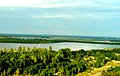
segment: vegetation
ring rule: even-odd
[[[54,40],[40,39],[22,39],[9,37],[3,37],[5,38],[0,38],[0,42],[3,43],[53,43],[60,42],[60,40],[58,41],[59,40]]]
[[[23,75],[34,76],[32,75],[41,76],[51,76],[55,75],[62,76],[73,76],[75,75],[82,76],[81,73],[88,73],[95,68],[100,68],[107,64],[111,61],[120,61],[120,50],[119,48],[106,50],[92,50],[86,51],[82,50],[74,51],[70,51],[72,50],[68,48],[64,49],[60,49],[59,51],[52,50],[52,47],[49,47],[49,49],[43,48],[35,48],[37,47],[30,48],[22,47],[18,47],[18,49],[14,49],[12,48],[8,50],[7,49],[1,50],[0,51],[0,72],[1,76],[18,75]],[[114,73],[115,74],[119,72],[120,70],[120,65],[115,66],[117,67],[111,67],[111,68],[100,73],[102,75],[106,76],[107,73],[112,74]]]
[[[117,67],[112,67],[108,68],[105,72],[104,70],[101,75],[104,76],[120,76],[120,66],[115,66]]]
[[[120,45],[120,41],[118,40],[113,40],[105,41],[102,39],[104,41],[99,40],[101,41],[98,40],[97,42],[97,39],[92,38],[88,39],[90,38],[85,39],[87,38],[79,38],[81,39],[73,38],[68,38],[70,37],[66,38],[65,37],[59,38],[60,37],[55,37],[51,38],[53,37],[50,38],[49,36],[44,37],[40,36],[42,37],[23,37],[19,36],[21,37],[18,37],[14,36],[16,37],[12,36],[0,36],[0,42],[3,43],[37,43],[35,44],[44,43],[51,43],[66,42],[71,42],[86,43],[101,44],[109,44],[116,45]]]

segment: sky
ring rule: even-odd
[[[59,35],[69,35],[88,36],[105,36],[116,37],[120,37],[120,0],[0,0],[0,33],[6,33],[25,34],[40,34]]]

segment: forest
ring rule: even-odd
[[[60,51],[53,50],[51,46],[49,46],[49,49],[43,48],[38,48],[34,47],[32,48],[22,46],[24,47],[19,47],[16,49],[10,48],[12,49],[1,49],[0,52],[0,75],[3,76],[9,76],[14,75],[19,76],[17,75],[26,76],[34,76],[32,75],[39,76],[90,76],[94,75],[105,76],[119,76],[120,74],[120,48],[111,49],[93,50],[86,51],[82,49],[80,50],[74,50],[74,51],[68,48],[62,49],[58,50]],[[99,70],[100,68],[100,72],[95,70]],[[104,67],[106,68],[103,68]]]

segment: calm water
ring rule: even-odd
[[[77,50],[82,49],[87,50],[94,49],[98,49],[111,48],[120,48],[120,45],[115,45],[101,44],[95,44],[85,43],[81,43],[67,42],[61,42],[63,43],[58,43],[44,44],[27,44],[13,43],[0,43],[0,49],[7,48],[8,49],[12,48],[16,48],[20,46],[33,47],[47,48],[50,46],[53,46],[51,47],[55,50],[58,50],[62,48],[69,48],[73,50]]]

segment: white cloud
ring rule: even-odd
[[[120,6],[116,5],[114,5],[118,2],[120,2],[120,0],[115,0],[117,1],[111,0],[68,0],[70,1],[66,0],[0,0],[0,7],[11,7],[8,9],[7,10],[15,11],[13,10],[22,9],[26,9],[26,7],[32,7],[47,8],[55,8],[64,7],[68,7],[83,8],[81,11],[79,9],[77,14],[75,11],[78,9],[70,9],[68,10],[65,8],[66,9],[61,11],[53,10],[54,11],[52,15],[48,10],[48,12],[44,12],[44,15],[40,16],[34,16],[34,18],[57,18],[72,19],[104,19],[105,17],[107,18],[111,18],[111,15],[113,16],[113,15],[115,16],[116,14],[110,14],[104,10],[107,9],[120,9]],[[101,11],[99,14],[99,11],[97,13],[97,10],[99,10]],[[86,10],[85,12],[80,12],[83,11]],[[90,8],[90,9],[88,8],[89,6]],[[19,7],[21,8],[16,8]],[[64,12],[66,11],[67,13]],[[88,12],[91,11],[93,12]],[[94,10],[95,8],[96,10]],[[85,9],[86,8],[88,9]],[[107,13],[104,13],[105,12]],[[45,14],[46,13],[48,14]]]
[[[38,2],[40,0],[0,0],[0,7],[26,7]]]
[[[47,8],[51,8],[64,7],[68,7],[77,6],[84,5],[84,4],[89,2],[85,1],[87,2],[82,1],[74,0],[76,1],[71,1],[61,0],[63,1],[59,0],[50,0],[52,1],[46,0],[0,0],[0,7],[34,7]]]
[[[60,19],[73,20],[107,20],[114,19],[118,19],[120,14],[119,12],[101,12],[103,13],[99,12],[83,12],[85,13],[81,12],[72,12],[68,13],[67,14],[65,13],[53,13],[49,14],[51,13],[47,14],[49,13],[44,14],[46,13],[39,15],[38,14],[33,16],[33,18],[40,19]]]
[[[34,7],[48,8],[53,8],[64,7],[68,7],[79,6],[81,4],[79,3],[71,3],[65,4],[67,3],[64,3],[60,4],[50,4],[38,5]]]
[[[73,14],[45,14],[38,16],[40,15],[33,16],[33,18],[37,18],[37,19],[41,18],[52,19],[69,19],[67,20],[72,19],[70,20],[77,19],[83,20],[90,19],[96,19],[94,20],[102,19],[106,19],[104,18],[105,16],[104,17],[102,16],[106,14],[94,13],[75,13]]]
[[[113,0],[68,0],[70,1],[66,0],[0,0],[0,7],[34,7],[47,8],[51,8],[66,7],[74,7],[72,6],[84,7],[95,6],[93,7],[99,6],[103,7],[108,6],[112,6],[110,7],[114,6],[113,7],[115,6],[112,4],[117,4],[115,3],[120,2],[120,0],[115,0],[117,1]],[[114,7],[117,8],[117,7],[118,6]]]
[[[106,8],[115,9],[119,9],[120,7],[119,6],[109,5],[112,4],[113,0],[110,1],[106,0],[108,1],[104,0],[105,1],[101,0],[68,0],[70,1],[66,0],[0,0],[0,7],[11,7],[13,8],[10,8],[10,10],[14,10],[18,9],[13,7],[18,7],[22,8],[20,7],[32,7],[47,8],[52,8],[67,7],[73,7],[77,8],[90,7],[94,8],[95,6],[95,8],[98,7],[98,9],[101,8]]]
[[[37,19],[42,18],[49,18],[47,19],[52,18],[65,18],[69,16],[62,14],[57,15],[49,14],[50,15],[46,14],[42,14],[44,15],[37,15],[32,17],[35,18],[39,18]]]

